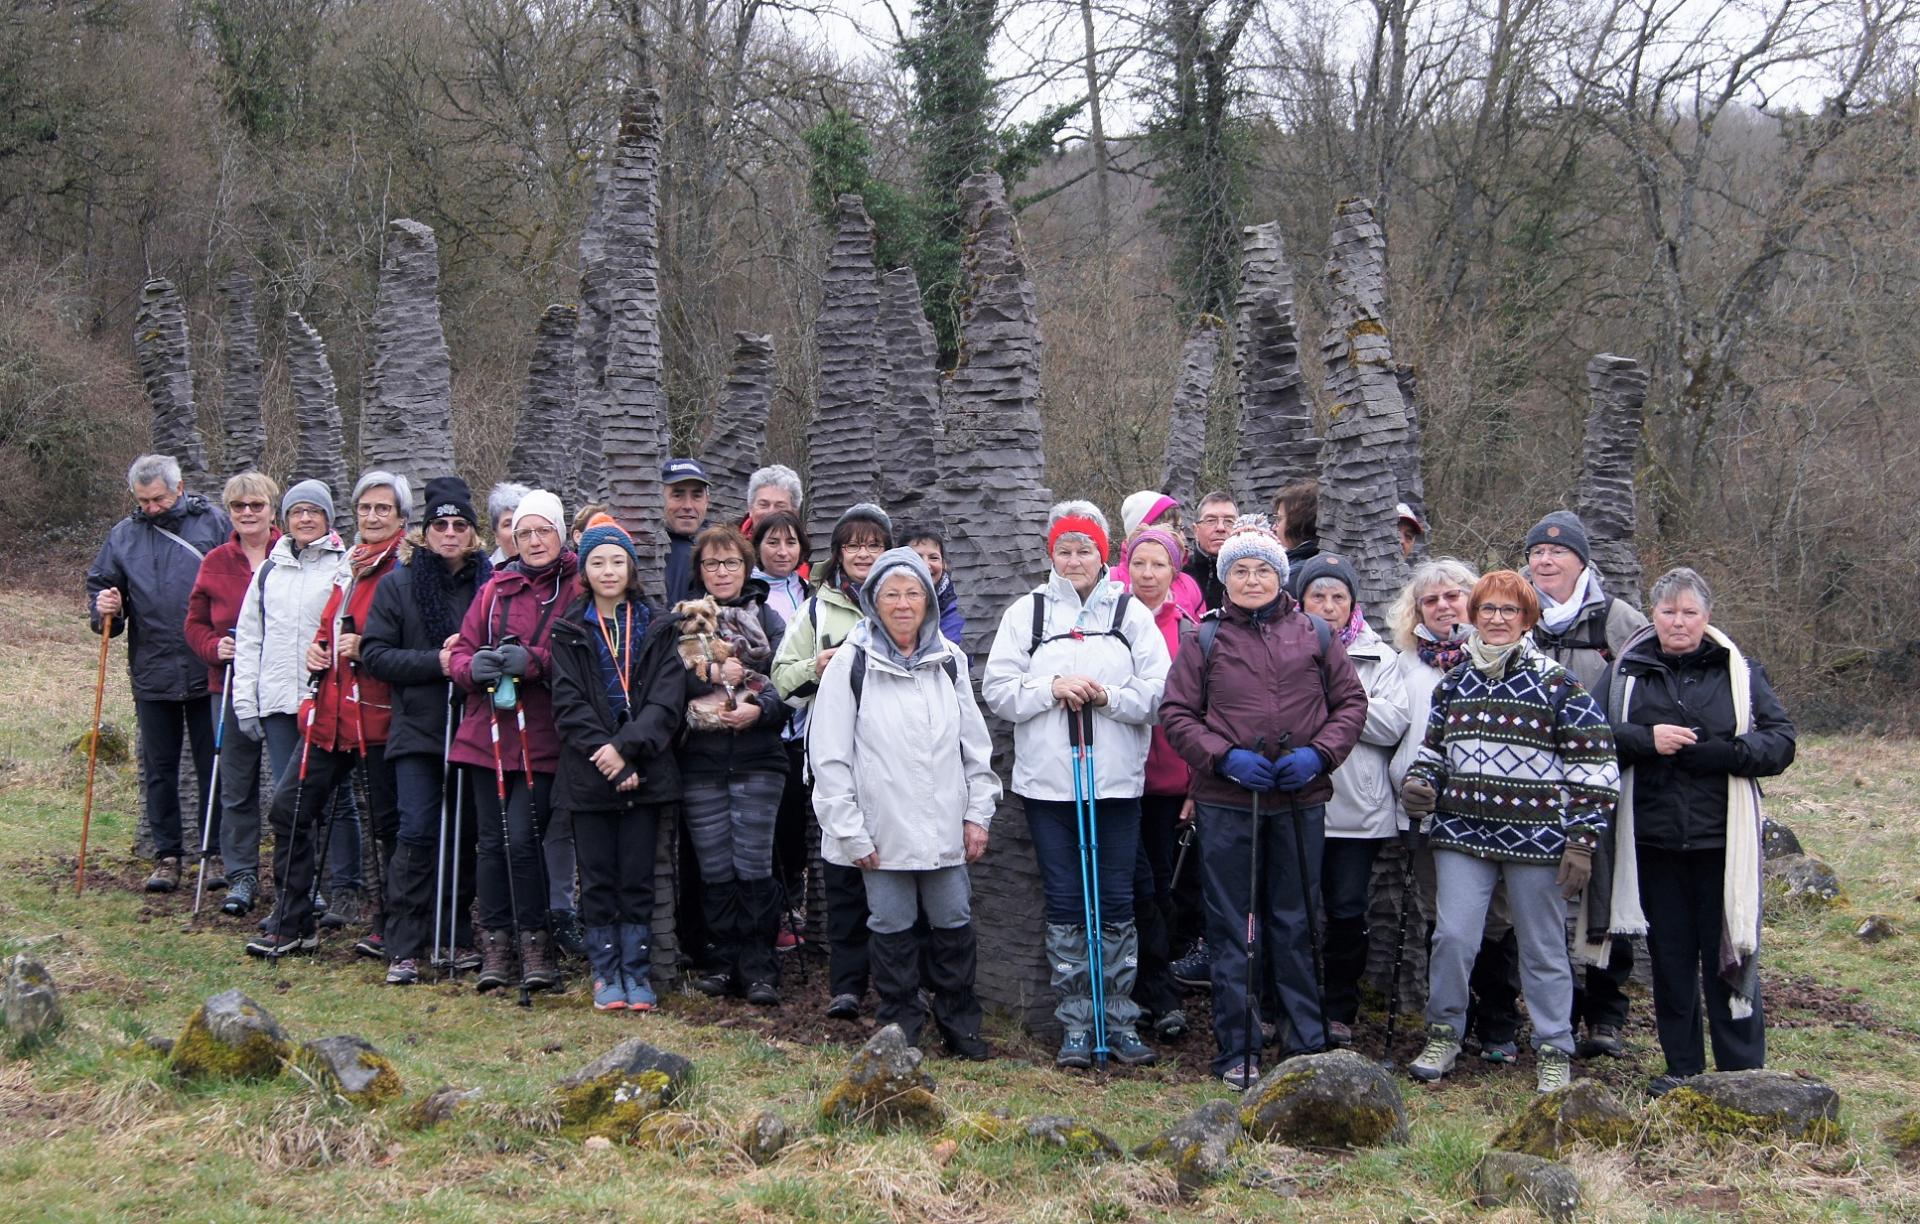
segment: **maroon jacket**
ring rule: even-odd
[[[468,692],[465,712],[448,758],[452,763],[492,770],[490,695],[472,679],[472,659],[475,651],[499,644],[507,634],[512,634],[531,656],[529,671],[516,682],[527,729],[527,759],[534,773],[554,774],[561,746],[555,728],[549,680],[551,673],[550,635],[553,626],[579,594],[575,581],[576,558],[566,551],[548,572],[532,579],[516,565],[497,572],[472,600],[449,658],[453,681]],[[520,741],[514,712],[499,711],[501,765],[509,777],[521,769]]]
[[[1202,657],[1196,624],[1185,627],[1160,706],[1160,723],[1170,743],[1193,770],[1191,797],[1197,802],[1239,808],[1251,807],[1251,793],[1222,777],[1216,769],[1230,748],[1255,748],[1264,737],[1268,757],[1278,757],[1281,735],[1290,735],[1290,747],[1312,746],[1322,756],[1324,769],[1295,799],[1302,804],[1324,803],[1334,793],[1329,774],[1344,761],[1359,739],[1367,709],[1366,690],[1336,638],[1326,660],[1319,661],[1318,635],[1308,618],[1284,592],[1275,614],[1259,625],[1250,613],[1228,602],[1217,614],[1222,621],[1209,658],[1207,692],[1203,703],[1201,684]],[[1277,791],[1266,797],[1268,803],[1286,801]]]
[[[209,691],[221,693],[224,667],[218,656],[218,644],[234,628],[249,584],[256,573],[235,531],[228,542],[211,550],[203,560],[195,583],[190,593],[184,631],[189,648],[209,667]],[[272,530],[268,542],[269,553],[282,534],[277,528]]]

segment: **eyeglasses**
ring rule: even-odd
[[[1523,609],[1514,605],[1501,605],[1481,604],[1477,612],[1494,619],[1508,620],[1517,618],[1522,615]]]
[[[325,511],[321,508],[308,503],[300,503],[288,511],[288,519],[310,517],[326,517]]]
[[[886,551],[885,545],[878,543],[863,543],[848,543],[843,546],[843,551],[850,553],[869,553],[878,554]]]
[[[1197,522],[1210,527],[1231,527],[1235,520],[1234,516],[1211,515],[1200,518]]]
[[[429,529],[445,533],[455,533],[464,528],[470,529],[470,525],[465,520],[457,518],[438,518],[431,521],[428,525]]]
[[[738,558],[728,558],[726,559],[704,559],[699,563],[702,570],[709,573],[738,573],[744,568],[744,562]]]
[[[1446,602],[1453,602],[1465,596],[1467,592],[1456,590],[1443,593],[1434,593],[1421,596],[1418,601],[1418,605],[1423,608],[1430,608]]]
[[[514,533],[514,538],[522,543],[545,540],[558,540],[558,534],[557,530],[549,526],[522,528]]]
[[[236,512],[242,512],[259,513],[265,511],[268,507],[268,502],[261,500],[247,500],[245,501],[230,501],[228,505],[229,509]]]
[[[355,506],[357,516],[371,518],[384,518],[394,516],[398,511],[398,507],[391,503],[362,503]]]

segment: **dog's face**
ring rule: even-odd
[[[683,618],[679,627],[680,636],[713,635],[717,629],[719,614],[719,607],[710,597],[679,602],[672,610]]]

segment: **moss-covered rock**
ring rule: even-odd
[[[1910,1170],[1920,1166],[1920,1110],[1908,1110],[1897,1117],[1888,1125],[1887,1136],[1895,1157],[1901,1166]]]
[[[364,1039],[349,1034],[308,1041],[300,1050],[299,1065],[324,1088],[355,1104],[372,1109],[401,1097],[403,1089],[400,1077],[390,1060]]]
[[[558,1083],[563,1128],[579,1137],[596,1134],[621,1142],[637,1142],[641,1126],[648,1118],[678,1100],[691,1080],[694,1065],[683,1056],[658,1049],[638,1039],[629,1039]]]
[[[703,1137],[702,1132],[695,1120],[687,1114],[661,1110],[648,1115],[638,1125],[631,1138],[634,1146],[676,1155],[687,1155],[697,1147]]]
[[[771,1110],[763,1110],[745,1124],[738,1140],[739,1146],[756,1165],[770,1164],[791,1141],[791,1129],[782,1116]]]
[[[1633,1116],[1598,1080],[1582,1079],[1549,1093],[1535,1097],[1524,1110],[1493,1142],[1494,1149],[1522,1152],[1549,1159],[1558,1158],[1581,1139],[1603,1146],[1619,1146],[1630,1141],[1636,1128]]]
[[[921,1069],[922,1053],[908,1043],[898,1024],[890,1024],[878,1031],[853,1058],[844,1076],[827,1093],[821,1102],[821,1116],[829,1122],[872,1125],[883,1130],[904,1127],[936,1129],[945,1123],[945,1109],[934,1096],[935,1086],[932,1077]]]
[[[23,1047],[49,1039],[64,1022],[57,988],[51,975],[39,961],[23,953],[9,958],[6,964],[4,986],[0,988],[0,1014],[13,1041]]]
[[[1245,1138],[1238,1102],[1222,1099],[1205,1103],[1156,1137],[1138,1146],[1133,1153],[1141,1159],[1162,1161],[1173,1171],[1181,1196],[1190,1198],[1229,1169]]]
[[[1763,867],[1766,900],[1771,904],[1805,908],[1820,908],[1831,905],[1839,899],[1842,891],[1836,875],[1828,864],[1807,854],[1793,854],[1764,860]]]
[[[207,999],[191,1016],[168,1056],[171,1068],[182,1077],[236,1079],[272,1078],[278,1075],[293,1052],[289,1038],[270,1013],[235,988]]]
[[[404,1112],[402,1122],[412,1130],[425,1130],[451,1120],[463,1106],[481,1097],[481,1088],[472,1088],[463,1090],[443,1085],[412,1104]]]
[[[1818,1079],[1765,1070],[1708,1073],[1692,1077],[1654,1102],[1655,1114],[1669,1125],[1695,1133],[1745,1137],[1803,1139],[1826,1144],[1840,1137],[1838,1094]]]
[[[1060,1115],[1038,1115],[1026,1119],[1021,1125],[1027,1138],[1043,1146],[1061,1150],[1073,1155],[1095,1159],[1122,1159],[1126,1154],[1115,1140],[1095,1126],[1072,1117]]]
[[[1474,1171],[1473,1186],[1476,1205],[1489,1208],[1520,1204],[1531,1205],[1546,1218],[1557,1222],[1572,1220],[1581,1202],[1582,1190],[1577,1177],[1570,1168],[1529,1153],[1495,1150],[1485,1155]]]
[[[967,1112],[950,1114],[946,1126],[946,1133],[957,1140],[984,1143],[996,1143],[1023,1137],[1025,1132],[1022,1126],[1005,1113]]]
[[[1405,1105],[1396,1083],[1372,1061],[1348,1049],[1288,1058],[1260,1079],[1241,1101],[1240,1121],[1248,1136],[1257,1141],[1277,1140],[1299,1147],[1367,1147],[1408,1140]]]

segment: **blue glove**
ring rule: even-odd
[[[495,650],[501,661],[501,666],[504,674],[519,677],[525,676],[530,666],[531,658],[529,651],[525,647],[515,643],[504,643]]]
[[[1282,791],[1293,792],[1301,790],[1311,783],[1321,772],[1322,762],[1318,752],[1309,746],[1294,749],[1274,763],[1273,772],[1274,785]]]
[[[501,649],[485,648],[476,651],[471,658],[471,674],[475,683],[483,686],[497,682],[506,672]]]
[[[1263,792],[1273,789],[1275,782],[1275,764],[1259,753],[1243,748],[1236,747],[1228,751],[1218,768],[1218,772],[1230,781],[1250,791]]]

